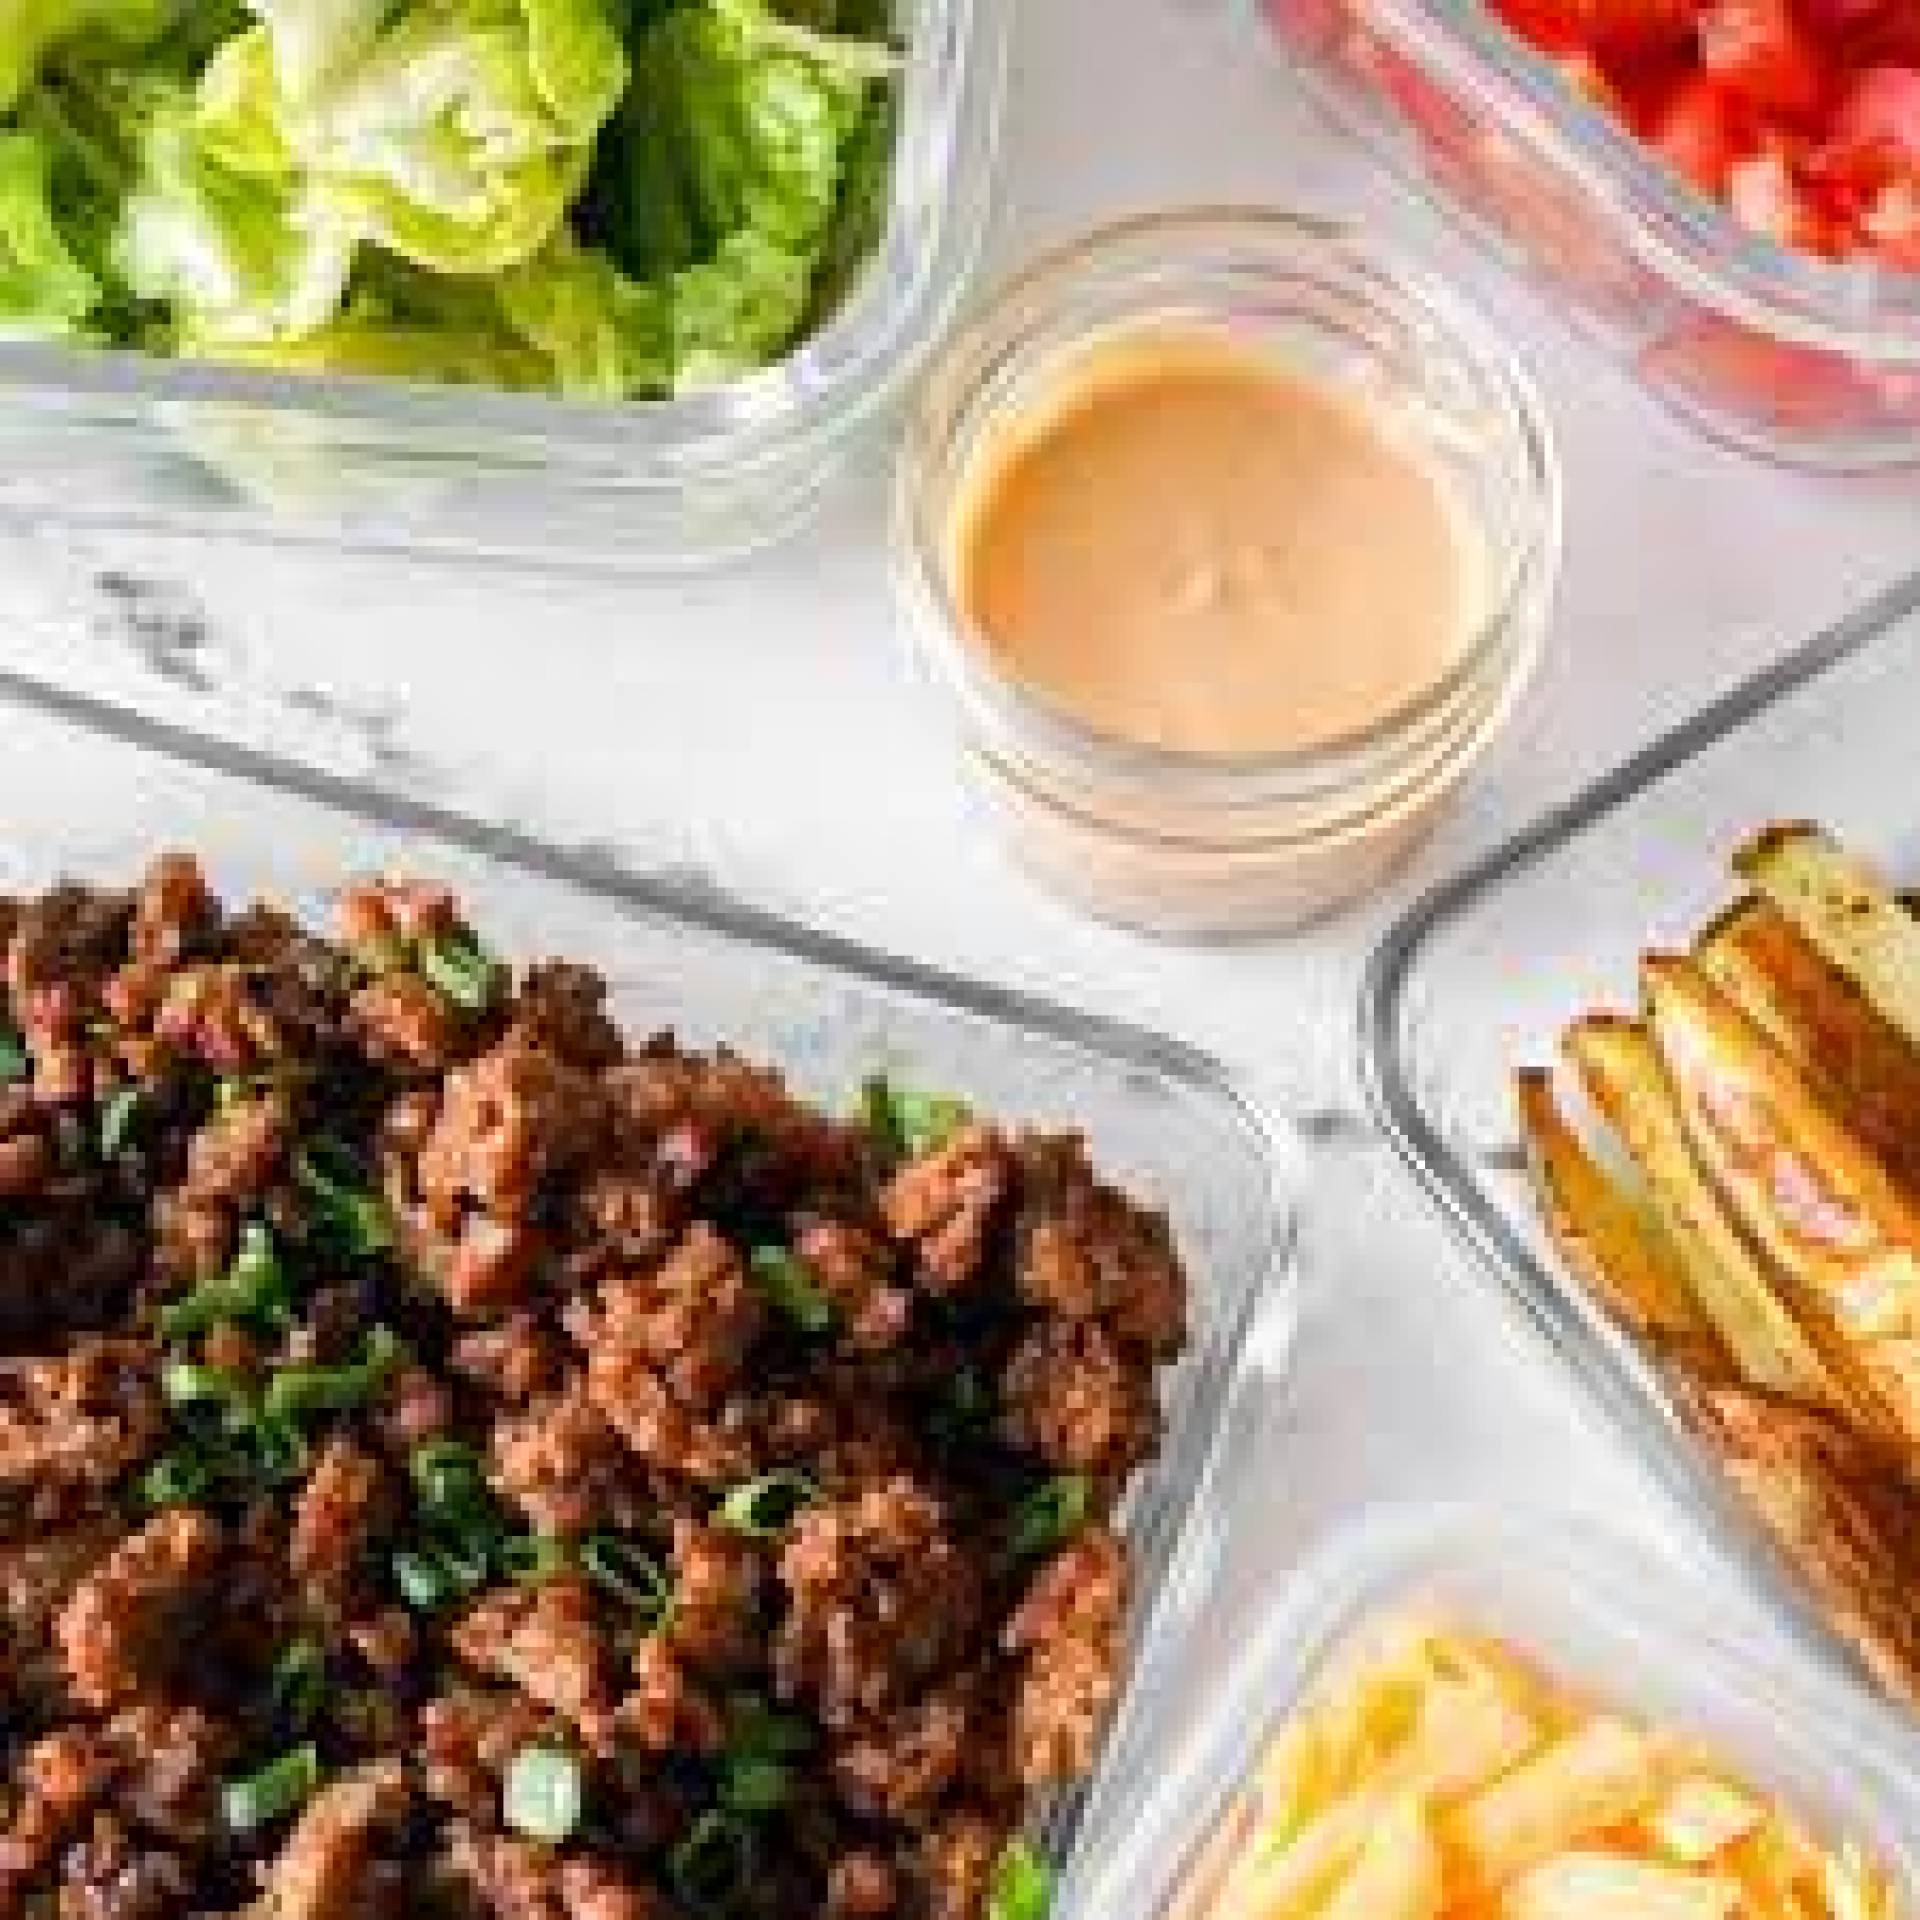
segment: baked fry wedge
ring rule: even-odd
[[[1678,1258],[1646,1204],[1601,1165],[1562,1112],[1547,1071],[1529,1069],[1516,1075],[1516,1096],[1530,1176],[1544,1221],[1567,1264],[1591,1295],[1618,1324],[1663,1357],[1685,1357],[1692,1369],[1710,1368],[1717,1359],[1720,1372],[1731,1372],[1731,1362],[1715,1329],[1697,1303]]]
[[[1700,937],[1693,952],[1703,971],[1775,1041],[1808,1079],[1830,1094],[1832,1107],[1910,1192],[1920,1195],[1920,1050],[1874,1006],[1858,983],[1831,960],[1771,901],[1749,896],[1728,909]]]
[[[1736,853],[1734,868],[1756,891],[1773,903],[1838,970],[1855,982],[1871,1007],[1913,1045],[1920,1048],[1920,920],[1871,865],[1846,849],[1826,830],[1807,821],[1769,825]]]
[[[1873,1152],[1828,1108],[1818,1089],[1777,1044],[1688,958],[1649,954],[1641,966],[1648,1025],[1661,1054],[1692,1149],[1733,1213],[1789,1288],[1800,1311],[1817,1310],[1855,1341],[1920,1334],[1920,1211]]]
[[[1914,1582],[1920,1575],[1920,1496],[1899,1458],[1831,1414],[1736,1385],[1691,1392],[1682,1387],[1682,1414],[1714,1454],[1785,1559],[1800,1575],[1831,1625],[1894,1696],[1920,1710],[1920,1610],[1913,1602]]]
[[[1663,1063],[1646,1027],[1630,1017],[1594,1013],[1573,1023],[1565,1033],[1564,1048],[1596,1110],[1606,1119],[1644,1180],[1653,1216],[1680,1266],[1692,1298],[1723,1343],[1740,1375],[1754,1385],[1819,1404],[1846,1405],[1852,1402],[1770,1282],[1751,1248],[1742,1240],[1693,1156]]]

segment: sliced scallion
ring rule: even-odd
[[[673,1590],[670,1576],[658,1560],[637,1545],[613,1535],[591,1535],[580,1544],[579,1565],[593,1583],[635,1611],[638,1626],[645,1632],[657,1631],[667,1621],[671,1611]]]
[[[799,1512],[819,1498],[819,1486],[805,1475],[793,1470],[777,1470],[740,1485],[727,1494],[715,1512],[719,1521],[737,1532],[759,1539],[774,1539],[785,1533]]]
[[[227,1783],[222,1792],[222,1814],[230,1832],[250,1834],[295,1812],[319,1786],[323,1771],[317,1747],[307,1742],[279,1756],[251,1774]]]
[[[364,1173],[350,1153],[332,1141],[311,1141],[294,1156],[294,1178],[306,1199],[313,1222],[343,1253],[366,1258],[390,1250],[395,1242],[395,1227],[385,1200],[366,1183]]]
[[[136,1086],[122,1086],[111,1091],[101,1104],[98,1119],[98,1146],[101,1157],[106,1160],[114,1160],[131,1144],[144,1110],[145,1097],[142,1089]]]
[[[497,997],[504,973],[500,965],[469,931],[462,930],[420,941],[417,956],[421,974],[446,1000],[466,1011],[476,1013],[487,1011]]]
[[[792,1250],[776,1245],[764,1245],[753,1248],[749,1258],[749,1270],[758,1288],[781,1315],[803,1333],[813,1338],[832,1333],[836,1319],[834,1308],[806,1263]]]
[[[509,1828],[533,1839],[557,1846],[570,1838],[582,1820],[585,1802],[585,1775],[578,1757],[554,1747],[532,1746],[519,1750],[510,1761],[504,1783],[502,1817]]]
[[[339,1366],[304,1365],[281,1368],[270,1375],[264,1395],[264,1412],[269,1420],[297,1422],[321,1413],[354,1411],[369,1404],[405,1358],[405,1344],[386,1326],[375,1326],[367,1335],[360,1360]]]
[[[1043,1558],[1069,1542],[1086,1524],[1092,1504],[1092,1485],[1084,1474],[1056,1474],[1038,1485],[1021,1502],[1012,1516],[1007,1535],[1007,1557],[1016,1563]]]
[[[0,1085],[15,1084],[29,1079],[32,1071],[31,1057],[20,1033],[10,1025],[0,1025]]]
[[[997,1862],[989,1891],[985,1920],[1046,1920],[1052,1904],[1055,1875],[1030,1842],[1017,1837],[1006,1844]]]

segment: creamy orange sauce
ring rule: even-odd
[[[1206,756],[1324,747],[1364,730],[1434,684],[1458,657],[1484,610],[1479,548],[1445,482],[1377,409],[1262,354],[1201,333],[1150,334],[1094,351],[979,455],[953,527],[952,570],[961,607],[1006,674],[1099,732],[1122,739]]]

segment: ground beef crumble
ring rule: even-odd
[[[269,905],[227,913],[191,857],[169,853],[123,894],[70,885],[1,906],[0,1191],[0,1920],[704,1920],[982,1920],[996,1865],[1034,1796],[1086,1772],[1114,1704],[1127,1629],[1128,1560],[1111,1515],[1160,1435],[1159,1374],[1184,1341],[1186,1289],[1167,1222],[1101,1180],[1077,1136],[1013,1133],[938,1101],[839,1120],[805,1105],[765,1066],[619,1032],[598,975],[571,961],[502,966],[441,887],[392,880],[352,890],[330,941]]]

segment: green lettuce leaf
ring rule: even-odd
[[[491,273],[527,260],[555,234],[586,177],[593,138],[617,102],[626,77],[626,58],[593,0],[421,0],[388,25],[366,54],[287,112],[289,146],[338,220],[410,261],[447,273]]]
[[[604,400],[663,394],[671,390],[675,363],[673,313],[670,295],[660,287],[631,280],[604,255],[563,236],[531,261],[500,276],[496,284],[503,316],[518,338],[544,356],[550,367],[550,384],[563,394]]]
[[[682,270],[672,277],[671,308],[676,388],[681,390],[720,383],[768,365],[789,346],[807,318],[812,274],[807,258],[748,227],[726,237],[712,258]]]
[[[94,40],[114,48],[137,49],[160,38],[174,24],[174,0],[0,0],[0,113],[11,112],[37,76],[45,60],[56,49],[80,40]]]
[[[41,340],[80,337],[103,297],[102,283],[68,246],[57,222],[52,201],[53,154],[45,140],[30,131],[0,129],[0,337]]]
[[[277,84],[289,98],[304,99],[370,49],[392,7],[389,0],[247,0],[251,11],[262,23]]]
[[[315,331],[338,313],[354,257],[354,232],[300,180],[245,172],[223,157],[200,123],[193,97],[155,114],[142,142],[142,171],[123,212],[117,250],[120,271],[136,296],[168,305],[184,340],[267,342]]]

